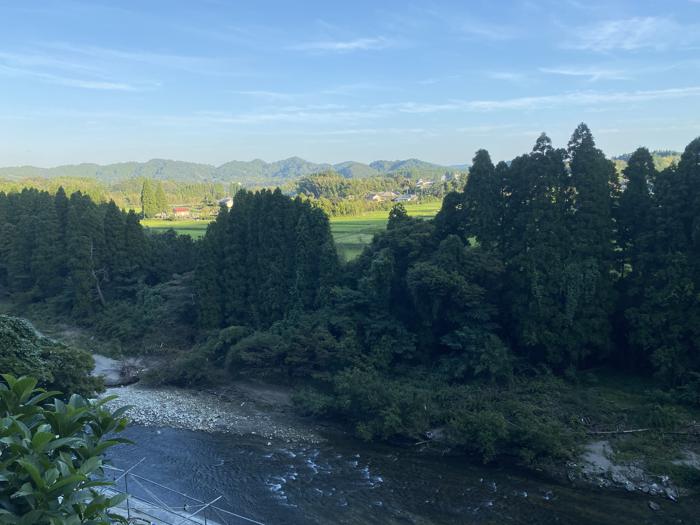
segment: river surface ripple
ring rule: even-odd
[[[524,472],[478,466],[458,458],[424,455],[413,450],[365,443],[353,439],[335,436],[319,445],[270,441],[261,437],[210,433],[168,428],[132,426],[124,433],[137,445],[115,447],[108,456],[116,467],[127,468],[143,458],[135,473],[206,501],[223,496],[217,505],[268,524],[551,524],[700,524],[700,503],[688,497],[677,503],[656,498],[662,510],[652,511],[645,496],[587,488],[574,488],[534,477]],[[180,497],[149,487],[168,505],[182,507],[185,501]],[[147,495],[133,482],[129,488],[135,495]],[[229,518],[228,524],[246,523]]]

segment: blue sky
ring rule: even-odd
[[[530,149],[540,131],[545,131],[561,146],[580,120],[590,125],[600,146],[611,156],[640,146],[679,149],[700,134],[700,0],[631,1],[537,0],[428,2],[355,0],[351,2],[229,1],[12,1],[0,0],[0,165],[33,164],[43,166],[82,162],[110,162],[164,158],[212,163],[259,158],[269,161],[296,155],[318,162],[365,161],[414,157],[447,164],[468,162],[477,148],[486,147],[495,159],[508,159]]]

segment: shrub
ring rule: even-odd
[[[31,375],[36,378],[40,386],[85,395],[91,395],[102,389],[102,380],[91,376],[91,372],[94,367],[94,360],[88,352],[68,347],[39,334],[28,321],[0,314],[0,371],[16,375]]]
[[[66,404],[59,399],[59,393],[35,389],[38,380],[28,377],[17,378],[6,373],[0,386],[0,467],[0,522],[9,525],[76,525],[80,524],[103,525],[125,521],[108,510],[122,501],[124,496],[109,497],[99,491],[99,487],[110,484],[103,481],[103,453],[107,448],[127,440],[107,436],[121,432],[128,422],[123,416],[127,406],[111,412],[104,405],[114,397],[92,402],[74,393]]]
[[[216,370],[211,366],[210,354],[200,347],[179,353],[174,356],[170,356],[158,366],[150,369],[144,374],[144,380],[151,385],[161,385],[165,384],[188,388],[209,385],[216,382],[219,377]]]
[[[267,332],[256,332],[251,335],[242,339],[238,342],[229,350],[226,360],[226,367],[230,372],[235,373],[242,367],[258,368],[268,370],[274,373],[279,373],[282,369],[282,365],[284,342],[280,336]]]
[[[481,456],[485,463],[493,459],[497,454],[501,453],[508,437],[507,422],[502,414],[491,410],[459,414],[448,422],[448,429],[452,439],[456,442],[463,443],[466,449]]]

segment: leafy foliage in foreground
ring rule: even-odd
[[[0,522],[9,525],[106,525],[117,522],[126,523],[120,517],[110,514],[109,509],[123,500],[123,496],[109,497],[99,492],[99,488],[112,484],[102,480],[103,454],[110,447],[127,441],[109,436],[122,431],[127,422],[123,415],[127,407],[112,412],[104,407],[113,397],[92,402],[76,394],[72,395],[67,403],[60,400],[59,393],[35,389],[36,380],[27,376],[18,378],[6,373],[0,387]]]

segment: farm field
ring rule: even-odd
[[[364,247],[371,241],[374,234],[385,229],[388,219],[389,210],[378,210],[354,216],[331,217],[331,228],[340,256],[346,260],[350,260],[358,256]],[[182,220],[174,221],[151,219],[145,219],[140,222],[145,227],[156,232],[174,229],[178,234],[189,235],[196,239],[204,235],[209,221],[203,220]],[[441,204],[440,200],[431,202],[405,205],[407,211],[410,216],[426,218],[432,218],[439,211]]]
[[[339,254],[345,260],[351,260],[358,256],[364,247],[371,242],[374,234],[385,229],[388,219],[389,210],[378,210],[354,216],[331,217],[331,228]],[[440,209],[441,201],[433,201],[425,203],[404,205],[410,216],[425,218],[433,218]]]
[[[170,229],[174,229],[176,233],[184,235],[189,235],[195,239],[197,239],[203,236],[210,221],[208,220],[173,220],[175,221],[156,219],[142,219],[141,222],[142,226],[155,232],[164,232]]]

